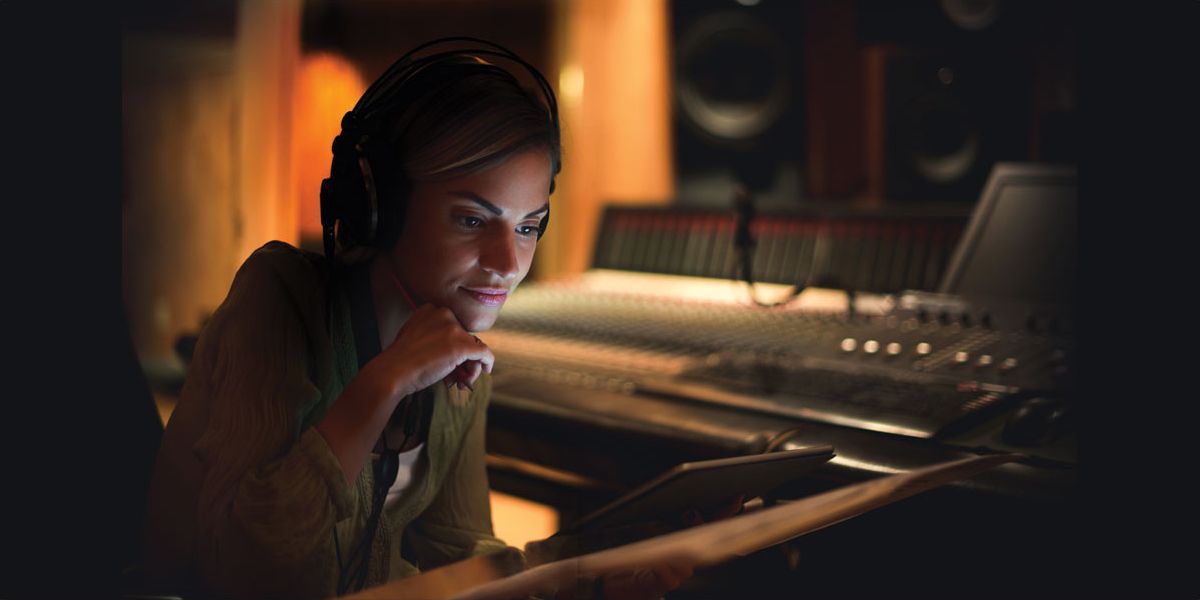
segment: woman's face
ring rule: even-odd
[[[548,192],[550,184],[550,160],[547,151],[535,149],[515,155],[497,166],[468,176],[444,181],[415,183],[409,200],[403,231],[391,253],[396,274],[416,304],[430,303],[450,308],[467,331],[484,331],[492,326],[508,296],[528,273],[536,247],[539,222],[548,210]]]

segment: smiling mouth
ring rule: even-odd
[[[503,304],[507,298],[508,294],[508,290],[504,289],[487,288],[479,289],[472,289],[463,287],[463,290],[470,296],[478,302],[487,306],[499,306]]]

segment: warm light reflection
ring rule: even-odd
[[[548,506],[492,490],[489,494],[495,536],[512,546],[523,549],[526,543],[545,539],[556,532],[559,526],[557,511]]]
[[[835,455],[829,462],[842,467],[858,470],[882,474],[896,474],[904,472],[902,469],[898,469],[890,466],[872,462],[855,459],[848,457],[839,455]]]
[[[331,142],[339,132],[342,116],[354,106],[366,87],[359,70],[345,58],[333,53],[321,52],[307,55],[302,58],[296,79],[294,105],[294,143],[297,201],[299,205],[299,229],[301,237],[319,237],[321,233],[319,206],[319,195],[321,180],[328,176],[331,158]]]
[[[594,293],[628,294],[635,289],[638,294],[670,300],[680,300],[710,303],[746,305],[752,301],[746,283],[734,280],[601,269],[591,269],[579,275],[557,278],[563,285],[579,285]],[[779,310],[793,310],[803,312],[844,312],[847,307],[847,293],[842,290],[809,286]],[[889,295],[861,293],[855,297],[855,311],[861,314],[885,314],[893,309],[894,301]],[[774,303],[785,299],[792,293],[792,285],[762,282],[755,285],[757,295],[763,302]]]
[[[669,48],[670,21],[666,2],[639,0],[579,0],[552,4],[556,7],[556,59],[560,69],[556,77],[560,102],[564,164],[557,185],[553,223],[539,246],[536,275],[543,277],[580,273],[588,268],[600,217],[606,203],[667,203],[674,197],[671,131]]]
[[[562,99],[564,103],[568,103],[574,106],[578,105],[583,97],[584,87],[584,75],[582,70],[578,64],[571,64],[563,67],[560,72],[559,79],[559,95]]]

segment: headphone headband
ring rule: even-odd
[[[556,134],[558,134],[558,113],[556,99],[550,84],[540,72],[529,63],[504,46],[480,38],[465,36],[453,36],[436,39],[417,46],[397,59],[364,93],[351,112],[362,115],[386,81],[389,86],[401,84],[422,67],[450,56],[493,56],[508,59],[521,65],[534,79],[543,93],[550,111]],[[445,51],[419,58],[412,58],[418,52],[437,45],[442,45],[457,42],[466,42],[485,45],[492,48],[471,47]],[[390,79],[400,77],[399,83],[392,83]]]

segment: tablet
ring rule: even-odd
[[[738,494],[744,494],[746,500],[763,495],[811,470],[835,456],[832,446],[824,445],[784,451],[693,462],[682,463],[587,515],[559,533],[577,533],[679,515],[691,508],[701,509],[717,506],[730,500]]]

